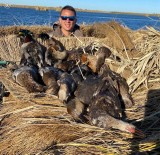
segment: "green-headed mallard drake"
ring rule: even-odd
[[[42,45],[41,45],[35,40],[32,32],[28,30],[27,30],[24,29],[20,30],[18,35],[17,36],[19,37],[22,44],[21,47],[21,55],[20,66],[31,66],[31,67],[33,66],[39,68],[37,67],[42,67],[44,64],[44,56],[45,51],[44,50],[46,49],[43,49]]]

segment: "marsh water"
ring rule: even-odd
[[[53,10],[43,11],[27,8],[17,8],[3,7],[4,6],[0,7],[0,26],[4,26],[23,25],[49,25],[49,26],[53,24],[53,22],[57,21],[59,16],[59,12]],[[133,15],[125,14],[117,14],[101,13],[81,12],[77,12],[78,20],[78,24],[93,24],[99,22],[106,22],[114,20],[131,29],[134,30],[140,29],[145,27],[146,26],[151,26],[157,29],[160,29],[160,17],[152,16]]]

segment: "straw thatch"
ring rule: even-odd
[[[86,124],[76,123],[67,112],[65,106],[54,96],[46,94],[30,94],[23,88],[12,81],[10,67],[0,69],[0,80],[5,86],[10,93],[9,97],[4,97],[0,113],[0,136],[0,150],[1,154],[84,154],[135,154],[141,152],[148,154],[158,154],[160,147],[159,129],[160,127],[160,108],[159,104],[160,98],[160,84],[159,71],[160,61],[159,50],[160,43],[159,39],[160,33],[152,28],[148,28],[148,30],[130,31],[118,26],[114,25],[114,30],[120,41],[121,46],[114,46],[107,42],[107,35],[103,38],[98,36],[99,30],[92,31],[92,37],[80,38],[57,38],[64,44],[67,49],[76,48],[93,43],[97,46],[105,45],[111,49],[112,53],[111,57],[105,60],[111,69],[119,73],[127,79],[135,104],[132,108],[125,110],[128,121],[139,127],[146,134],[146,138],[140,139],[133,135],[115,130],[106,130]],[[19,41],[15,35],[6,35],[0,38],[0,56],[2,60],[6,60],[18,62],[20,58],[19,47]],[[122,34],[117,29],[123,29]],[[125,40],[126,34],[129,39]],[[91,32],[91,28],[89,26],[88,30]],[[133,51],[133,46],[136,50]]]
[[[30,26],[25,25],[23,26],[18,26],[14,25],[16,26],[7,26],[7,27],[5,26],[0,28],[0,36],[12,35],[15,34],[15,35],[19,33],[18,32],[21,30],[19,29],[27,29],[31,31],[32,33],[33,31],[35,36],[36,36],[41,33],[43,32],[47,32],[45,33],[52,31],[52,28],[48,26],[42,26],[38,25]]]
[[[104,23],[97,23],[90,27],[88,31],[89,33],[87,35],[96,37],[97,38],[105,38],[105,40],[108,45],[109,46],[115,48],[119,51],[124,51],[126,50],[130,52],[130,51],[135,49],[134,44],[133,44],[131,39],[126,31],[121,25],[117,24],[117,22],[113,21],[112,22]]]

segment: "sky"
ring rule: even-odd
[[[0,3],[6,4],[8,6],[11,4],[25,5],[36,6],[42,6],[57,7],[61,6],[70,5],[76,8],[92,10],[110,11],[125,12],[145,13],[151,13],[160,14],[160,0],[0,0]]]

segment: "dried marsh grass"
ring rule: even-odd
[[[3,36],[10,35],[14,35],[19,34],[17,33],[21,30],[19,29],[27,29],[34,33],[36,37],[39,33],[43,32],[47,32],[45,33],[52,31],[52,28],[48,26],[43,26],[39,25],[29,26],[25,25],[27,26],[13,26],[1,27],[0,30],[0,34],[1,38]]]
[[[20,50],[19,41],[15,35],[10,35],[8,36],[0,37],[0,58],[7,61],[14,61],[16,62],[20,60]]]
[[[160,62],[159,47],[160,45],[159,32],[151,28],[147,30],[133,31],[125,31],[131,39],[133,46],[127,46],[128,42],[124,40],[122,36],[126,37],[118,31],[119,26],[114,29],[121,40],[121,48],[135,47],[134,51],[131,50],[127,57],[126,52],[117,48],[106,41],[108,37],[98,38],[99,34],[95,37],[96,33],[102,33],[94,29],[94,35],[92,37],[80,38],[81,42],[80,42],[75,38],[58,38],[68,49],[86,45],[95,42],[100,45],[104,45],[108,47],[112,50],[112,56],[105,60],[112,70],[117,72],[126,78],[129,84],[135,104],[132,108],[127,109],[125,111],[128,121],[139,127],[146,134],[146,138],[140,139],[133,135],[115,130],[106,130],[86,124],[76,123],[67,112],[65,106],[58,100],[56,96],[50,96],[46,94],[29,94],[12,80],[9,68],[3,69],[0,70],[0,80],[11,94],[9,96],[4,98],[0,113],[0,152],[4,154],[66,154],[64,155],[77,154],[116,154],[114,155],[122,154],[126,155],[131,154],[145,153],[146,154],[159,154],[160,146],[159,130],[160,126],[160,107],[159,103],[160,99],[160,85],[159,70]],[[20,56],[19,49],[19,42],[16,37],[12,35],[9,35],[2,38],[0,43],[1,57],[5,60],[19,61]],[[91,29],[86,27],[86,33],[91,33]],[[14,57],[10,54],[15,51]]]

